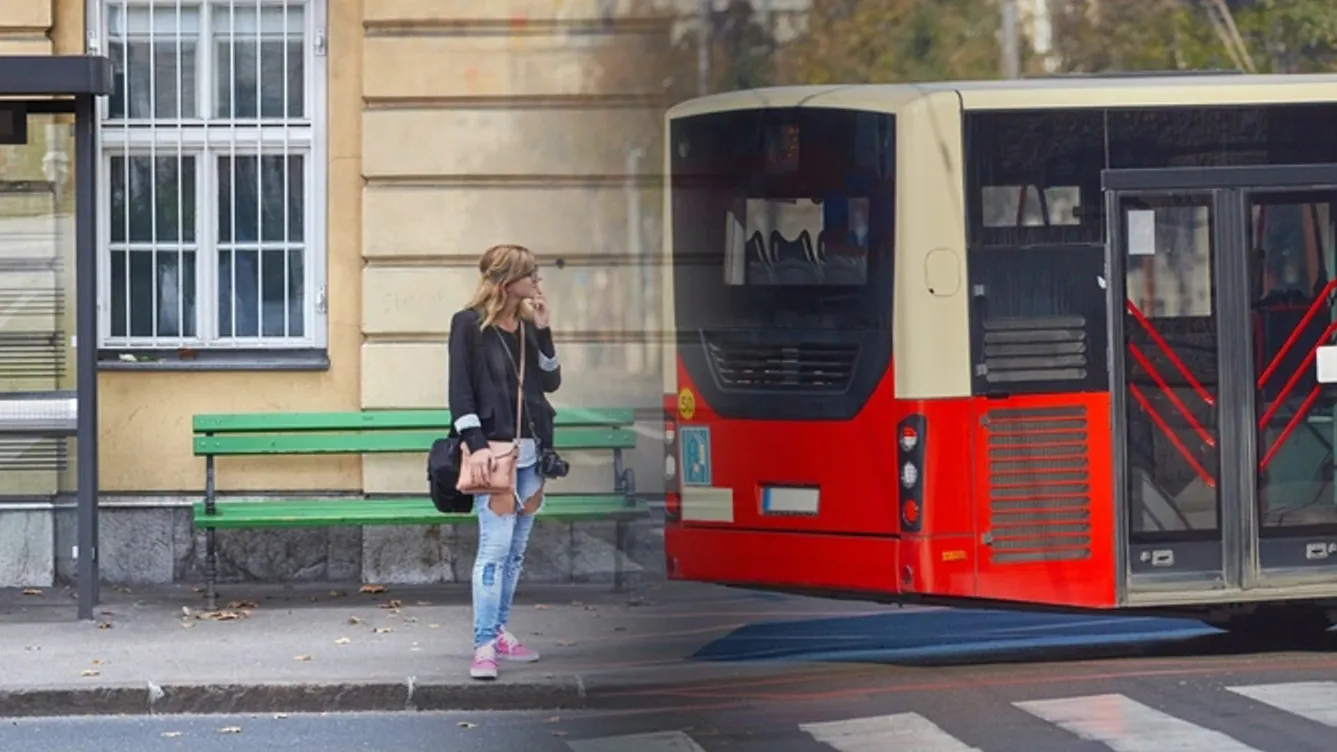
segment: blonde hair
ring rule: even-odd
[[[495,322],[504,307],[506,299],[506,287],[512,283],[535,273],[538,264],[534,255],[528,248],[518,245],[503,244],[493,246],[484,252],[479,262],[480,280],[468,307],[480,313],[480,328],[485,328]],[[516,314],[527,321],[533,316],[523,304]]]

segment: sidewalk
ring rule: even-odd
[[[544,656],[536,665],[503,664],[500,680],[482,683],[468,677],[472,609],[467,586],[402,587],[227,585],[220,590],[220,612],[205,612],[202,593],[183,585],[139,590],[105,587],[96,623],[78,622],[70,589],[0,593],[0,717],[32,715],[484,709],[565,709],[585,707],[600,693],[797,670],[793,663],[698,661],[692,655],[733,631],[750,623],[885,613],[889,607],[765,594],[684,583],[655,583],[625,594],[611,593],[607,585],[521,587],[510,627]]]

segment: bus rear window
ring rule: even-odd
[[[864,285],[867,281],[868,234],[868,199],[864,197],[828,196],[825,200],[749,198],[735,202],[727,213],[724,272],[727,285]]]
[[[671,125],[673,257],[679,328],[702,330],[781,327],[825,331],[889,328],[894,212],[895,142],[892,114],[825,108],[770,108],[708,114],[677,120]]]

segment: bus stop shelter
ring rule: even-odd
[[[0,374],[0,436],[76,442],[77,543],[72,552],[77,566],[78,619],[91,620],[99,600],[98,534],[98,382],[97,378],[98,300],[97,220],[95,131],[96,97],[112,95],[114,86],[112,61],[102,56],[0,56],[0,147],[10,158],[0,161],[0,193],[25,196],[50,193],[54,198],[35,209],[29,206],[0,222],[0,277],[11,274],[11,288],[33,278],[57,280],[50,295],[22,296],[6,304],[17,313],[3,317],[9,322],[35,310],[63,310],[64,300],[74,300],[73,337],[59,315],[50,317],[49,331],[26,324],[0,325],[0,348],[12,351]],[[61,254],[42,254],[39,248],[44,241],[72,248],[74,294],[66,296],[60,285]],[[52,148],[50,133],[29,126],[34,119],[72,125],[72,157],[62,148]],[[35,341],[46,342],[55,364],[21,353]],[[55,240],[33,239],[31,227],[50,227]],[[73,381],[62,363],[66,346],[74,351]],[[49,382],[56,388],[31,388],[31,384]]]

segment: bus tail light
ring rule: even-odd
[[[665,513],[667,521],[679,521],[681,517],[681,505],[677,432],[677,422],[673,418],[671,412],[666,409],[664,427],[664,469],[665,491]]]
[[[921,530],[923,515],[924,446],[926,438],[926,422],[923,414],[911,414],[897,424],[897,478],[899,486],[899,511],[901,530],[906,533],[916,533]]]

